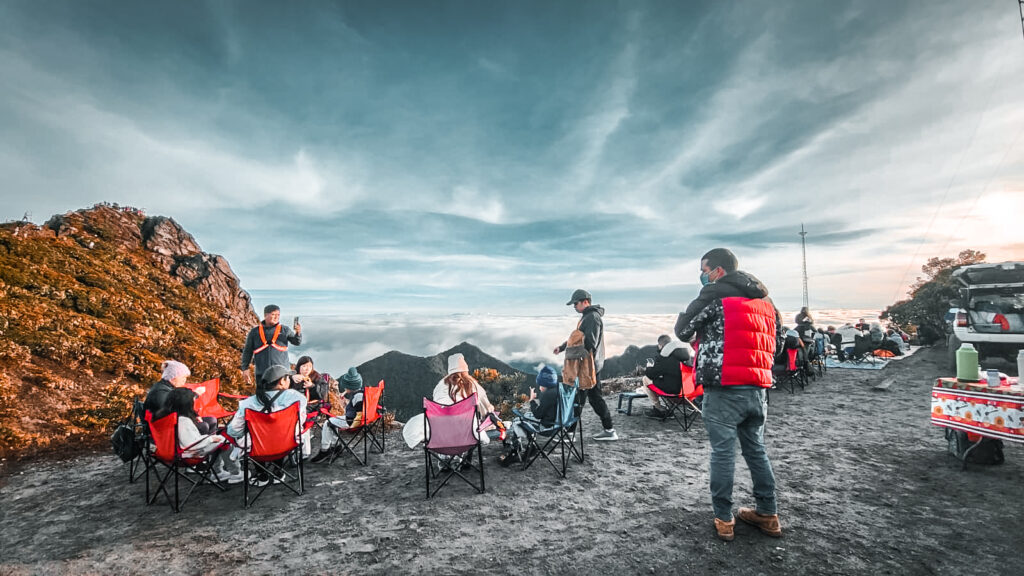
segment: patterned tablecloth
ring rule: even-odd
[[[1019,386],[1011,386],[989,387],[985,384],[960,382],[953,378],[940,378],[932,388],[931,421],[935,425],[957,429],[978,434],[983,436],[1024,443],[1024,390]]]

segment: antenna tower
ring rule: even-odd
[[[1021,16],[1022,28],[1022,33],[1024,33],[1024,0],[1018,0],[1019,4],[1019,11]]]
[[[807,233],[804,228],[803,222],[801,225],[801,231],[799,234],[801,237],[802,259],[803,306],[809,308],[808,283],[807,269],[805,237]],[[1024,0],[1019,1],[1024,2]]]

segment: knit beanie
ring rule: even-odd
[[[460,372],[469,372],[469,367],[462,353],[457,353],[448,357],[448,368],[447,375],[451,375]]]
[[[162,363],[163,370],[162,375],[162,380],[170,381],[180,376],[187,376],[191,375],[190,369],[182,363],[174,360],[168,360]]]
[[[363,379],[355,367],[350,367],[348,370],[339,380],[343,387],[349,390],[357,390],[362,387]]]
[[[553,367],[546,365],[538,372],[536,382],[539,387],[546,388],[555,386],[558,381],[558,375]]]

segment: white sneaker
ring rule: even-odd
[[[238,484],[244,481],[244,473],[240,470],[234,473],[225,473],[220,476],[221,481],[228,484]]]
[[[618,435],[614,429],[609,429],[602,432],[594,436],[593,439],[596,441],[615,441],[619,439]]]

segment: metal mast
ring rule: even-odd
[[[1022,33],[1024,33],[1024,0],[1018,0],[1019,4],[1019,9],[1021,17],[1022,27]]]
[[[799,234],[801,237],[802,259],[802,269],[803,291],[803,306],[809,308],[808,283],[805,237],[807,233],[802,222],[801,224],[801,231]],[[1019,1],[1024,2],[1024,0]]]

